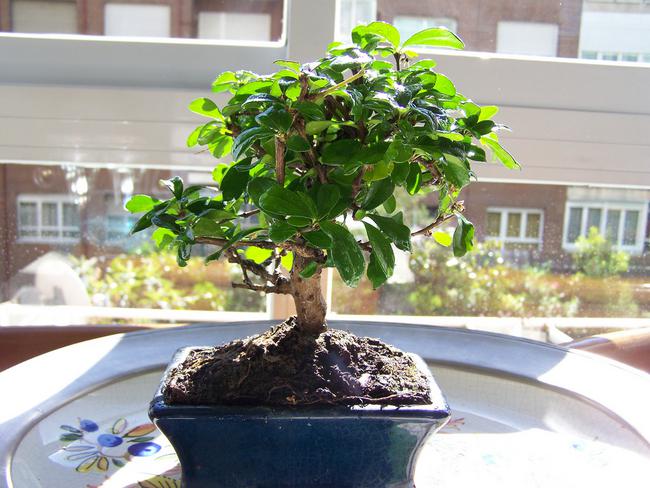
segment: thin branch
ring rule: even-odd
[[[237,218],[247,218],[257,214],[260,212],[260,209],[254,209],[249,211],[241,213],[242,214],[237,215]]]
[[[450,214],[445,216],[440,216],[432,223],[425,227],[421,229],[411,233],[411,236],[424,235],[431,235],[431,231],[435,228],[441,225],[454,217],[454,214]]]
[[[360,71],[346,79],[335,85],[321,92],[315,94],[310,97],[308,97],[314,100],[319,98],[324,97],[337,90],[343,87],[361,77],[365,74],[365,69],[360,70]]]
[[[280,186],[284,186],[285,176],[285,155],[286,143],[281,137],[275,137],[275,158],[276,162],[275,164],[276,178]]]
[[[321,259],[323,255],[322,251],[305,245],[289,241],[279,243],[275,243],[271,241],[259,240],[246,240],[231,242],[228,239],[204,236],[200,236],[195,239],[195,243],[207,244],[219,246],[228,246],[237,248],[253,246],[265,249],[272,249],[280,248],[295,252],[303,256],[317,259]]]
[[[246,289],[258,292],[272,293],[281,294],[290,294],[291,292],[289,287],[270,285],[264,285],[241,283],[233,283],[230,285],[234,288],[239,288]]]

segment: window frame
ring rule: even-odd
[[[486,209],[486,218],[485,239],[500,242],[502,247],[506,244],[538,244],[538,251],[542,250],[544,237],[544,210],[539,208],[525,207],[493,207],[491,206]],[[508,214],[513,214],[518,213],[522,215],[520,227],[519,237],[515,237],[507,236],[507,224]],[[539,230],[539,238],[530,238],[525,236],[526,226],[529,214],[540,215]],[[487,213],[500,213],[499,236],[489,236],[487,226]]]
[[[627,252],[633,255],[642,255],[645,245],[645,229],[648,216],[648,202],[599,202],[591,200],[585,201],[572,201],[568,200],[565,204],[564,218],[562,234],[562,248],[566,251],[571,253],[577,251],[577,246],[575,242],[572,243],[568,242],[568,235],[570,215],[571,208],[582,208],[582,213],[580,227],[580,235],[586,237],[588,233],[587,223],[588,215],[590,209],[596,209],[601,211],[601,218],[599,228],[599,234],[606,236],[607,217],[609,210],[617,210],[621,212],[619,218],[618,233],[614,248],[618,250]],[[637,224],[635,243],[634,245],[623,245],[623,239],[626,216],[628,211],[639,211],[639,217]]]
[[[27,243],[50,244],[75,244],[80,242],[82,238],[81,211],[80,206],[73,195],[59,194],[20,194],[16,199],[16,243],[21,244]],[[21,203],[36,203],[36,225],[22,225],[20,219],[20,209]],[[74,204],[79,210],[80,221],[78,226],[67,226],[62,223],[64,218],[63,207],[64,204]],[[57,208],[57,226],[44,226],[43,221],[43,204],[56,204]],[[38,235],[34,236],[25,236],[20,233],[24,230],[36,231]],[[43,231],[52,231],[57,230],[58,236],[43,236]],[[79,236],[75,237],[63,236],[64,232],[78,232]]]

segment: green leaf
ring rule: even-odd
[[[327,249],[331,248],[332,244],[332,239],[324,232],[320,230],[315,231],[305,232],[302,235],[308,243],[315,247],[323,249]]]
[[[245,109],[257,108],[264,104],[273,103],[271,104],[276,104],[280,101],[278,98],[266,93],[257,93],[250,96],[242,103],[241,107]]]
[[[250,260],[256,263],[256,264],[260,264],[264,262],[272,256],[273,251],[269,249],[264,249],[254,246],[248,246],[245,251],[245,258]]]
[[[220,74],[215,80],[212,85],[212,92],[220,92],[227,91],[237,83],[237,79],[235,73],[229,71]]]
[[[152,218],[155,212],[151,211],[143,215],[133,226],[130,231],[131,235],[146,229],[152,226]]]
[[[383,207],[385,211],[389,214],[393,213],[396,209],[397,204],[396,199],[394,195],[392,195],[383,203]]]
[[[176,236],[173,232],[167,229],[163,228],[157,228],[152,234],[152,239],[155,243],[158,249],[166,249],[172,242]]]
[[[459,257],[463,256],[474,247],[473,241],[474,233],[474,228],[473,224],[460,214],[457,214],[458,224],[453,235],[453,250],[454,256]]]
[[[206,218],[202,217],[202,218],[197,219],[193,226],[193,231],[196,236],[206,236],[219,237],[223,235],[223,231],[219,222],[214,219],[210,218]]]
[[[293,135],[287,139],[287,148],[293,151],[300,152],[304,152],[308,151],[311,147],[310,143],[302,137],[298,135]]]
[[[402,223],[402,212],[400,212],[392,217],[386,217],[375,214],[368,214],[368,217],[373,220],[382,232],[400,249],[406,251],[411,251],[411,240],[410,229]]]
[[[499,109],[497,106],[484,106],[480,108],[479,122],[485,120],[491,119],[493,117],[498,113]]]
[[[274,179],[263,177],[258,177],[250,180],[247,187],[247,191],[251,201],[256,207],[260,208],[259,200],[262,194],[272,187],[277,185]]]
[[[416,33],[409,38],[403,43],[402,48],[409,46],[422,46],[445,47],[456,49],[464,49],[464,44],[462,40],[453,33],[447,29],[442,27],[436,27],[423,30]]]
[[[365,198],[361,206],[362,209],[367,210],[372,210],[385,202],[389,198],[392,196],[395,189],[395,184],[388,178],[387,178],[373,182],[370,186]]]
[[[406,162],[401,163],[395,163],[393,171],[391,175],[391,178],[396,185],[403,185],[406,181],[407,177],[409,176],[410,170],[410,164]]]
[[[301,270],[299,274],[302,278],[307,279],[312,277],[316,272],[318,268],[318,266],[316,262],[315,261],[311,261]]]
[[[466,186],[470,183],[470,172],[465,163],[459,158],[449,154],[444,154],[444,160],[437,165],[447,180],[458,189],[460,189]]]
[[[242,162],[232,165],[226,172],[220,184],[220,189],[223,195],[224,201],[234,200],[240,197],[246,188],[250,177],[248,170],[242,170],[241,166],[247,166],[251,161],[243,160]]]
[[[331,253],[334,264],[345,284],[352,287],[357,286],[365,270],[365,260],[362,252],[356,240],[347,228],[342,225],[332,222],[320,222],[321,229],[331,237],[332,241],[332,246]]]
[[[313,120],[315,121],[310,121],[306,123],[305,129],[307,134],[312,135],[318,134],[327,128],[335,122],[323,120]]]
[[[259,207],[265,212],[271,215],[290,216],[306,217],[310,219],[316,217],[311,207],[306,201],[308,197],[304,194],[292,191],[279,186],[273,186],[263,193],[259,199]]]
[[[233,143],[232,150],[233,159],[237,160],[258,140],[270,137],[274,134],[267,128],[258,126],[247,129],[240,133],[235,139]]]
[[[309,226],[312,224],[312,219],[310,218],[295,216],[289,216],[287,219],[287,223],[292,226],[294,227],[301,228]]]
[[[213,140],[209,147],[211,154],[216,158],[222,158],[231,151],[233,143],[233,139],[229,136],[224,135]]]
[[[364,224],[369,241],[372,247],[367,272],[368,277],[373,284],[373,288],[377,288],[386,282],[393,274],[395,263],[395,256],[390,241],[386,238],[382,232],[375,227],[365,222]]]
[[[131,197],[124,207],[131,213],[147,212],[153,209],[154,206],[160,202],[160,201],[147,195],[138,194]]]
[[[420,169],[419,164],[414,162],[410,164],[409,173],[405,181],[406,185],[407,192],[411,195],[415,195],[419,190],[421,186],[421,173]]]
[[[299,73],[300,72],[301,64],[298,62],[287,60],[277,60],[273,63],[277,65],[288,68],[294,71]]]
[[[217,260],[220,258],[224,251],[230,248],[234,244],[242,240],[246,237],[260,231],[265,229],[261,227],[253,227],[251,228],[245,229],[238,232],[229,239],[227,244],[214,253],[210,255],[205,258],[206,263]]]
[[[181,227],[175,222],[178,220],[177,216],[172,215],[168,214],[161,214],[152,217],[151,222],[156,226],[170,230],[176,234],[181,234]]]
[[[486,136],[487,137],[481,137],[480,141],[482,144],[491,148],[494,154],[506,168],[511,169],[520,169],[520,166],[511,154],[507,151],[495,140],[491,138]]]
[[[344,165],[351,162],[356,162],[358,153],[361,149],[361,143],[355,139],[343,139],[327,144],[323,149],[321,156],[321,163],[328,165]]]
[[[201,115],[217,119],[223,119],[223,116],[220,111],[217,105],[211,100],[207,98],[199,98],[192,101],[189,106],[189,110],[200,115]]]
[[[60,435],[59,440],[63,442],[72,442],[82,438],[83,436],[82,434],[68,433]]]
[[[175,198],[180,199],[182,198],[183,190],[183,182],[181,178],[176,176],[167,180],[160,180],[160,183],[165,186],[171,191]]]
[[[269,237],[273,242],[278,243],[283,242],[287,240],[293,236],[296,232],[296,228],[290,225],[284,221],[275,221],[269,228]]]
[[[299,111],[306,119],[311,120],[309,119],[320,121],[326,117],[321,106],[313,102],[307,101],[301,101],[294,103],[292,107]],[[313,124],[311,127],[314,128]]]
[[[340,190],[337,185],[329,184],[324,184],[319,187],[317,194],[316,204],[319,218],[324,218],[329,216],[331,212],[339,202],[341,197]]]
[[[285,109],[272,106],[256,116],[255,120],[262,126],[264,126],[279,132],[286,132],[291,127],[292,121],[292,117]]]
[[[437,72],[434,87],[435,90],[451,97],[455,96],[457,92],[455,87],[453,83],[450,79],[443,75]]]
[[[290,252],[290,251],[281,257],[281,264],[287,271],[291,271],[293,265],[294,257],[293,252]]]
[[[375,21],[377,22],[372,22],[366,26],[366,32],[378,35],[389,43],[396,48],[400,45],[400,33],[395,27],[388,23],[379,21]]]
[[[197,127],[190,133],[190,134],[187,139],[186,143],[187,147],[191,147],[195,146],[198,142],[198,138],[204,126],[202,125]]]
[[[449,234],[445,232],[441,231],[437,231],[433,233],[433,237],[436,242],[441,245],[445,247],[449,247],[452,243],[452,236]]]
[[[386,151],[386,159],[396,162],[403,162],[408,161],[413,153],[413,149],[402,142],[402,141],[396,140],[391,143]]]

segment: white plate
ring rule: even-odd
[[[504,336],[422,326],[399,326],[387,324],[336,324],[360,334],[379,337],[424,356],[432,366],[435,377],[446,394],[453,412],[450,424],[428,442],[419,461],[416,476],[417,486],[439,488],[477,485],[484,487],[645,487],[650,473],[650,448],[646,434],[650,386],[648,376],[630,368],[583,353],[576,354],[547,345]],[[14,407],[0,406],[0,450],[12,457],[4,464],[6,479],[0,481],[1,487],[28,488],[73,488],[180,487],[180,472],[172,447],[149,422],[145,411],[162,373],[161,365],[176,347],[193,344],[218,343],[263,329],[266,324],[196,327],[98,339],[47,354],[0,374],[0,392],[24,384],[38,384],[42,392],[27,399],[20,395]],[[609,405],[628,406],[615,412]]]

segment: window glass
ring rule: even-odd
[[[77,5],[75,1],[15,0],[11,4],[11,13],[13,30],[16,32],[31,33],[68,33],[72,34],[77,32]],[[0,10],[0,18],[3,14]]]
[[[211,12],[200,12],[198,19],[198,38],[207,39],[238,40],[251,40],[268,41],[272,40],[271,27],[272,18],[270,14],[264,13]]]
[[[403,0],[338,0],[338,40],[346,40],[350,30],[355,24],[378,20],[390,22],[399,27],[405,37],[419,29],[430,27],[434,24],[451,29],[459,34],[469,51],[586,59],[598,61],[650,62],[650,2],[639,0],[634,5],[618,0],[570,0],[566,1],[512,0],[490,1],[463,0],[452,2],[438,2]]]
[[[162,37],[170,37],[171,9],[169,5],[126,4],[110,3],[105,4],[104,31],[105,35],[112,36]]]
[[[519,54],[543,56],[557,56],[558,33],[559,27],[555,24],[550,24],[527,22],[500,21],[498,24],[497,35],[497,52],[508,54]]]
[[[37,207],[36,203],[30,202],[20,202],[19,207],[19,214],[20,222],[21,226],[37,226]]]
[[[540,237],[540,233],[541,215],[534,213],[527,214],[526,227],[526,233],[525,237],[530,238],[536,238]]]
[[[99,35],[123,37],[171,38],[258,41],[278,41],[283,37],[285,0],[147,0],[125,1],[116,0],[84,2],[73,0],[2,0],[0,4],[0,31],[23,33]],[[359,2],[359,6],[353,9],[362,18],[367,15],[374,15],[375,3]]]
[[[638,226],[639,216],[639,211],[629,210],[625,212],[625,220],[623,236],[623,245],[634,245],[636,242],[636,238]]]
[[[582,218],[583,208],[573,207],[569,211],[569,221],[567,231],[567,242],[574,243],[581,234],[582,228]]]
[[[613,210],[611,209],[607,211],[606,228],[605,232],[607,239],[611,242],[616,244],[618,241],[619,230],[620,224],[621,210]]]
[[[43,226],[58,226],[58,204],[54,203],[44,202],[42,205],[42,222]]]
[[[457,32],[457,24],[456,20],[451,18],[433,17],[419,16],[399,15],[394,18],[394,26],[399,30],[402,37],[406,39],[417,32],[424,29],[432,27],[445,27],[453,32]]]
[[[522,217],[521,213],[512,212],[508,213],[507,220],[507,231],[506,235],[509,237],[519,237],[521,230],[521,223]]]
[[[487,235],[493,237],[499,237],[500,233],[501,213],[495,212],[488,212],[487,217]]]
[[[601,227],[602,209],[598,208],[589,208],[587,215],[587,232],[590,228],[594,227],[599,230]]]

